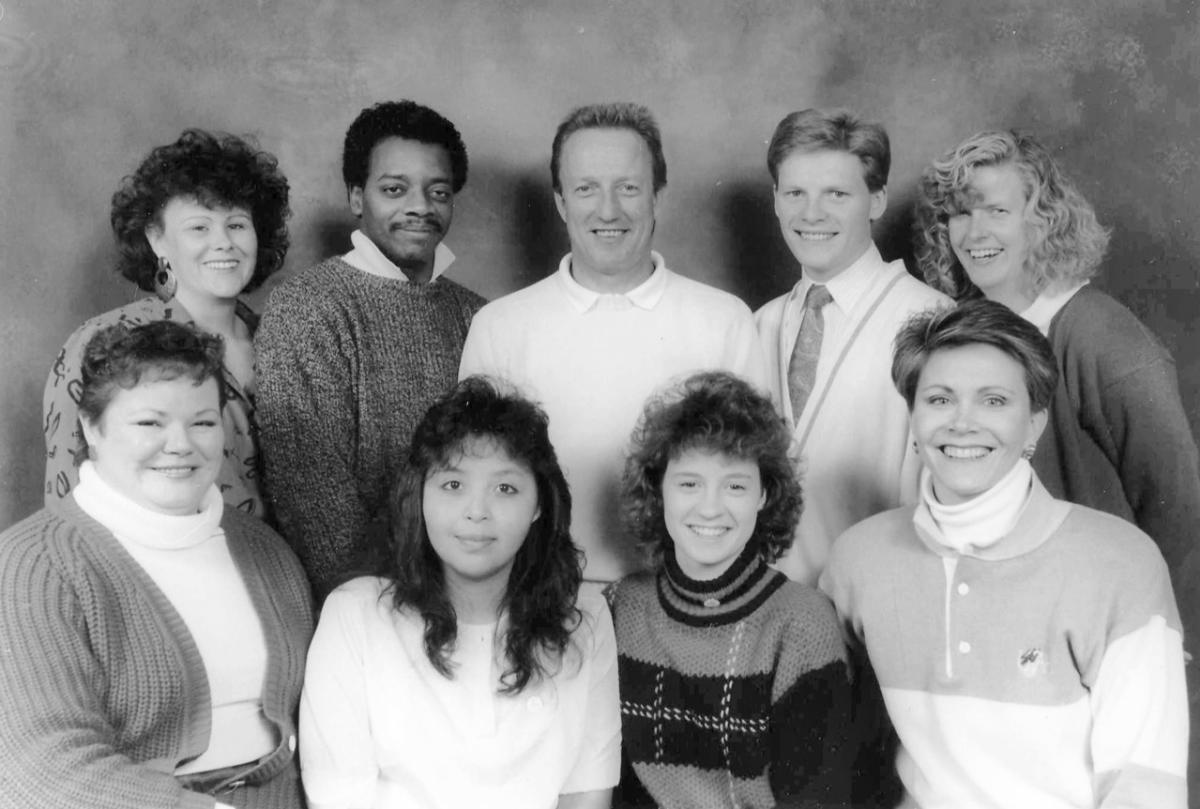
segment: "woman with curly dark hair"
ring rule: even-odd
[[[813,802],[822,805],[845,803],[849,796],[852,754],[848,731],[852,698],[846,653],[831,604],[821,593],[768,567],[790,547],[801,507],[800,490],[789,455],[790,431],[768,400],[739,378],[723,372],[702,372],[648,402],[635,432],[622,486],[626,526],[655,563],[655,571],[632,575],[613,585],[609,592],[616,631],[626,768],[621,787],[621,805],[768,807]]]
[[[607,807],[619,773],[620,723],[614,638],[609,614],[599,594],[579,596],[582,560],[569,535],[571,496],[549,439],[547,418],[539,407],[481,377],[469,377],[429,410],[417,428],[392,500],[392,548],[381,576],[355,578],[334,590],[325,602],[309,659],[301,705],[302,769],[309,807],[461,807],[466,806]]]
[[[125,177],[112,199],[111,222],[119,253],[117,272],[154,297],[146,297],[88,320],[69,337],[49,374],[44,393],[43,420],[47,456],[44,496],[47,504],[66,496],[78,483],[78,465],[88,454],[79,423],[80,362],[84,346],[97,331],[115,323],[138,324],[161,320],[183,321],[222,338],[224,345],[224,384],[228,397],[222,413],[225,435],[224,460],[217,483],[226,504],[260,517],[265,514],[259,490],[256,429],[253,417],[254,371],[253,335],[259,318],[239,299],[240,293],[254,289],[281,266],[288,246],[288,185],[273,156],[238,137],[189,128],[173,143],[154,148],[132,175]]]

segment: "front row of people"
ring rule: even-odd
[[[222,447],[219,341],[170,320],[101,330],[84,351],[80,413],[90,452],[73,495],[0,534],[0,807],[301,807],[300,775],[310,807],[607,807],[653,805],[662,807],[848,805],[857,791],[860,720],[871,704],[852,696],[873,670],[900,744],[895,764],[907,806],[1184,807],[1187,725],[1180,624],[1166,565],[1151,539],[1126,521],[1050,497],[1027,461],[1044,427],[1058,374],[1051,347],[1038,330],[1000,303],[980,300],[918,316],[898,336],[891,375],[909,406],[916,449],[924,463],[921,502],[864,520],[837,540],[819,592],[768,567],[789,546],[801,503],[785,425],[755,388],[721,371],[694,375],[648,403],[633,441],[622,492],[628,527],[654,559],[654,572],[628,577],[607,590],[608,604],[582,584],[581,560],[568,531],[572,501],[541,410],[499,382],[470,377],[431,408],[418,427],[394,494],[390,551],[369,574],[344,583],[328,598],[303,669],[312,623],[307,581],[284,542],[258,521],[223,505],[215,487]]]

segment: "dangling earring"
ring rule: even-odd
[[[169,302],[175,295],[177,287],[177,280],[166,257],[161,255],[158,259],[158,268],[154,276],[154,291],[157,297],[164,303]]]
[[[1036,451],[1036,441],[1024,447],[1020,456],[1024,459],[1028,461],[1032,459]]]

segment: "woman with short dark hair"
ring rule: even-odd
[[[224,502],[215,484],[223,461],[223,365],[220,339],[168,319],[135,326],[117,324],[97,331],[80,357],[80,420],[89,453],[71,493],[0,535],[0,807],[27,809],[144,809],[151,807],[301,809],[295,718],[312,621],[309,587],[298,561],[277,533]]]

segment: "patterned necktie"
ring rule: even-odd
[[[825,285],[812,285],[807,292],[804,303],[804,315],[788,368],[788,386],[792,407],[793,421],[798,421],[814,386],[824,327],[823,307],[833,300]]]

